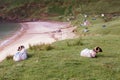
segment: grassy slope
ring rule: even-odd
[[[80,25],[83,21],[83,15],[78,15],[78,16],[73,22],[73,24],[78,26],[77,33],[79,35],[83,34],[86,36],[75,39],[62,41],[56,42],[52,44],[53,48],[47,47],[53,50],[38,50],[39,46],[35,47],[33,50],[29,49],[28,51],[29,55],[29,59],[19,62],[13,62],[13,60],[12,59],[8,59],[0,63],[0,80],[119,80],[120,78],[119,76],[120,72],[120,63],[119,65],[120,57],[120,50],[119,48],[120,44],[119,42],[120,38],[119,34],[120,28],[119,29],[120,22],[119,24],[120,19],[119,17],[112,20],[108,22],[104,22],[102,18],[97,18],[96,20],[92,20],[93,17],[89,17],[88,19],[91,23],[91,25],[86,27],[90,30],[87,34],[82,32],[85,27],[80,26]],[[103,48],[103,53],[98,54],[98,58],[93,59],[81,57],[80,58],[79,53],[82,49],[87,48],[92,48],[96,46],[99,46]],[[12,6],[4,9],[8,11],[8,12],[12,10],[16,6]],[[120,1],[118,0],[114,0],[116,1],[111,0],[112,6],[115,2],[115,5]],[[38,16],[38,12],[37,11],[34,16],[33,12],[35,11],[31,11],[32,17]],[[18,3],[21,7],[22,0],[19,0]],[[106,28],[102,28],[102,24],[103,26],[104,24],[108,26]],[[15,1],[13,0],[0,0],[3,1]],[[119,9],[119,7],[117,8],[109,9],[111,10]],[[23,12],[19,12],[23,14],[24,13],[24,9]],[[30,1],[35,1],[33,0],[27,0]],[[105,0],[100,0],[100,2]],[[105,9],[105,11],[108,10],[108,9]],[[108,3],[106,0],[106,4]],[[91,5],[93,4],[95,3],[91,3]],[[30,16],[27,17],[31,17],[31,14]],[[12,5],[14,5],[13,2]],[[98,11],[102,11],[100,10],[98,10]],[[21,17],[24,18],[24,17],[25,16]],[[40,0],[35,0],[38,1]],[[17,4],[16,2],[15,5]],[[105,3],[100,3],[103,4]],[[80,9],[79,7],[78,10]],[[94,10],[93,10],[94,11],[98,12]],[[54,11],[49,11],[52,12]]]
[[[119,31],[120,30],[119,27],[120,23],[117,21],[120,21],[120,18],[116,18],[115,20],[105,23],[103,21],[101,18],[98,18],[98,19],[94,21],[93,19],[93,22],[89,16],[89,19],[87,20],[91,20],[92,26],[88,26],[90,27],[87,29],[91,30],[86,34],[86,36],[75,39],[68,40],[56,42],[51,45],[53,46],[45,47],[42,48],[38,45],[37,47],[33,47],[28,50],[29,56],[30,57],[26,60],[19,62],[13,62],[13,60],[12,59],[6,60],[1,63],[0,64],[0,71],[1,71],[0,75],[0,79],[3,80],[119,80],[120,78],[119,76],[120,72],[120,63],[119,65],[120,57],[120,50],[119,48],[120,44],[119,42],[120,38],[118,30]],[[96,46],[99,46],[103,48],[103,53],[98,54],[98,58],[93,59],[81,57],[79,56],[79,52],[83,49],[87,47],[88,48],[92,48]],[[102,28],[101,25],[104,24],[108,24],[106,28]],[[81,36],[81,29],[83,29],[83,27],[79,27],[78,29]],[[109,33],[109,34],[105,32],[106,31],[110,32]],[[95,35],[95,34],[99,34],[100,35]],[[44,49],[48,49],[49,50],[44,50]],[[43,50],[38,50],[41,49]]]

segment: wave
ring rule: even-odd
[[[10,37],[6,39],[0,43],[0,50],[1,50],[6,46],[10,44],[12,42],[24,32],[25,28],[24,26],[20,26],[20,29],[17,31]]]

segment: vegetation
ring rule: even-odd
[[[72,16],[68,14],[72,12],[72,13],[76,14],[78,13],[73,11],[73,10],[77,10],[82,14],[79,14],[71,21],[72,25],[77,26],[77,29],[76,34],[80,36],[79,38],[65,40],[56,42],[52,44],[44,44],[31,46],[31,44],[28,50],[28,59],[20,62],[15,62],[10,58],[12,57],[8,58],[7,59],[0,63],[0,80],[119,80],[120,78],[119,73],[120,75],[120,63],[119,65],[120,57],[120,48],[119,50],[120,42],[120,31],[120,22],[120,17],[118,16],[112,16],[111,19],[107,17],[107,22],[106,19],[106,15],[104,18],[99,15],[93,14],[91,13],[102,13],[117,12],[119,8],[117,4],[119,4],[120,0],[108,0],[110,1],[104,0],[68,0],[70,1],[65,0],[24,0],[24,2],[22,5],[23,0],[15,1],[17,2],[13,4],[13,2],[11,2],[16,0],[0,0],[4,3],[8,2],[12,4],[13,6],[6,8],[8,7],[6,7],[1,10],[5,13],[12,12],[12,10],[19,11],[20,6],[22,6],[21,8],[25,7],[25,10],[30,9],[30,7],[26,4],[24,4],[29,2],[29,6],[33,5],[33,1],[36,7],[38,3],[43,7],[40,11],[46,12],[51,15],[59,13],[59,14],[60,15],[64,13],[65,19],[70,18]],[[103,50],[103,52],[98,54],[98,58],[89,58],[81,57],[79,54],[81,50],[85,48],[89,48],[91,49],[95,47],[96,46],[100,46]],[[23,14],[25,12],[19,12],[18,14],[15,12],[20,18],[27,18],[40,17],[38,14],[39,10],[36,10],[39,8],[35,8],[30,10],[32,15],[26,16],[19,16],[19,14]],[[88,13],[88,12],[92,14],[86,18],[90,23],[90,25],[85,26],[80,24],[83,24],[84,19],[85,19],[83,14],[82,13]],[[78,2],[82,4],[82,6],[82,7],[86,8],[81,10],[81,8],[76,6],[81,6],[77,4]],[[83,31],[86,27],[89,31],[87,32],[83,32]],[[41,3],[42,3],[46,3],[47,7],[46,8],[45,4],[40,4],[40,3],[39,1],[43,1]],[[61,4],[65,6],[55,6]],[[58,13],[53,11],[58,10]],[[93,7],[93,3],[96,7]],[[59,12],[59,8],[61,11]],[[7,15],[9,14],[5,14],[5,16]],[[69,3],[71,2],[72,4]],[[16,5],[17,7],[14,6]],[[24,6],[27,5],[26,7]],[[111,8],[109,7],[112,6]],[[36,12],[33,11],[35,10]]]
[[[56,42],[52,44],[45,44],[30,46],[30,49],[28,49],[28,53],[29,57],[28,59],[20,62],[15,62],[11,59],[9,58],[0,63],[0,71],[1,71],[0,75],[0,79],[3,80],[119,80],[120,78],[119,73],[120,75],[120,63],[119,65],[120,57],[120,49],[117,48],[120,46],[119,40],[120,40],[119,32],[120,18],[118,17],[115,19],[108,22],[103,22],[105,21],[100,18],[95,19],[97,20],[91,20],[91,16],[87,19],[92,21],[90,22],[93,24],[89,26],[81,26],[78,24],[76,23],[80,22],[76,19],[76,21],[73,21],[73,25],[75,22],[77,27],[78,25],[77,34],[81,36],[80,38],[72,39],[61,41]],[[93,59],[89,58],[80,57],[79,53],[80,53],[81,50],[85,48],[89,48],[91,49],[96,46],[98,46],[102,47],[103,51],[103,52],[98,54],[98,57]],[[90,32],[83,33],[82,30],[86,27],[88,27],[89,31]],[[102,27],[103,23],[104,24],[108,25],[106,27]],[[82,37],[82,34],[86,34],[84,35]]]
[[[19,21],[21,20],[24,21],[30,20],[33,21],[41,19],[48,19],[46,20],[51,19],[57,19],[61,20],[60,19],[71,14],[75,16],[79,14],[94,14],[109,13],[117,15],[120,13],[120,6],[119,8],[120,1],[118,0],[108,0],[110,1],[106,0],[0,0],[0,19],[10,20]],[[60,16],[62,17],[59,17]]]

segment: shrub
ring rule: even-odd
[[[55,47],[50,44],[39,44],[37,45],[32,45],[34,46],[29,45],[29,49],[32,50],[38,50],[36,51],[43,50],[48,50],[46,51],[54,49],[54,48]]]
[[[77,39],[79,40],[71,41],[67,41],[67,46],[76,46],[83,45],[83,43],[82,39]]]

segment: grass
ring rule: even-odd
[[[78,14],[75,19],[70,22],[75,26],[77,26],[77,35],[81,36],[78,38],[60,41],[56,42],[52,44],[45,44],[30,46],[31,47],[27,50],[28,52],[28,59],[23,61],[18,62],[14,62],[10,57],[0,63],[0,80],[119,80],[120,78],[119,73],[120,75],[120,63],[119,65],[120,59],[120,48],[119,50],[120,42],[120,35],[119,37],[120,31],[120,27],[119,29],[120,23],[120,16],[114,17],[107,22],[104,21],[104,19],[97,15],[99,17],[95,17],[95,13],[94,15],[91,15],[86,19],[92,24],[87,26],[82,26],[79,24],[83,23],[84,17],[82,14]],[[84,4],[82,5],[76,5],[80,7],[77,8],[73,5],[77,3],[71,2],[72,0],[69,2],[65,0],[63,3],[64,5],[60,7],[56,7],[56,5],[61,5],[59,4],[54,4],[54,0],[50,3],[48,3],[52,0],[45,0],[42,2],[48,4],[47,8],[42,5],[43,8],[38,11],[36,7],[34,9],[30,7],[27,5],[28,7],[17,15],[21,18],[28,14],[23,15],[24,11],[30,10],[31,11],[29,15],[27,17],[31,18],[38,17],[39,13],[42,13],[39,11],[43,11],[52,13],[63,14],[63,12],[65,12],[63,16],[57,17],[53,17],[49,19],[51,19],[55,18],[56,21],[58,17],[59,18],[64,21],[66,21],[66,19],[71,17],[72,16],[68,14],[72,12],[71,11],[76,15],[78,10],[82,11],[82,13],[87,13],[85,12],[93,13],[110,12],[114,12],[118,11],[119,7],[118,8],[119,0],[115,0],[115,1],[111,0],[108,2],[104,0],[99,0],[101,1],[95,0],[91,0],[90,1],[90,3],[87,2],[88,0],[85,2],[84,0],[75,0],[81,3],[79,4]],[[81,50],[85,48],[89,48],[91,49],[95,47],[95,46],[99,46],[103,49],[103,53],[99,53],[97,58],[89,58],[81,57],[79,54]],[[16,14],[20,10],[19,6],[25,7],[26,5],[22,4],[20,4],[24,2],[21,0],[14,3],[13,4],[14,0],[1,0],[2,2],[0,3],[6,3],[7,1],[13,5],[14,6],[3,8],[0,12],[5,11],[5,14],[8,10],[11,14],[15,13],[13,11],[14,9]],[[36,3],[40,3],[38,2],[42,0],[25,0],[25,4],[27,2],[29,2],[30,6],[31,6],[35,3],[37,7],[39,7]],[[89,30],[89,32],[83,33],[83,29],[87,27]],[[106,24],[106,27],[101,27]],[[109,9],[110,5],[111,6],[113,7]],[[70,6],[69,3],[73,3]],[[69,10],[65,10],[66,7]],[[97,18],[94,21],[93,18]],[[101,6],[98,7],[98,5],[103,5]],[[57,12],[53,11],[57,10]],[[75,10],[75,12],[73,11],[71,10]],[[109,4],[107,3],[112,2]],[[87,7],[84,9],[82,8]]]
[[[100,30],[103,28],[95,27],[89,27],[90,31],[88,35],[79,38],[67,40],[59,41],[52,44],[46,44],[31,46],[29,50],[28,48],[28,59],[20,62],[15,62],[11,59],[7,59],[0,63],[0,71],[1,71],[0,75],[0,79],[3,80],[119,80],[120,78],[119,73],[120,75],[120,63],[119,65],[120,57],[120,50],[119,48],[120,44],[119,42],[120,38],[119,34],[120,33],[116,34],[116,31],[118,31],[119,27],[116,27],[120,24],[118,22],[119,20],[120,19],[115,19],[117,20],[110,21],[108,27],[104,28],[109,31],[113,31],[108,34],[102,34],[104,31]],[[95,47],[95,46],[99,46],[102,47],[103,51],[102,53],[99,53],[97,58],[92,58],[94,59],[88,58],[82,57],[81,58],[79,54],[81,50],[85,48],[89,48],[91,49]],[[99,21],[97,21],[92,25],[102,24],[103,23],[100,24]],[[96,34],[100,34],[98,35],[89,35],[94,33]],[[83,27],[79,27],[80,29]]]
[[[29,50],[29,58],[26,60],[19,62],[14,62],[11,60],[12,59],[3,61],[0,65],[1,69],[1,74],[0,76],[1,80],[43,80],[85,80],[113,80],[113,79],[117,80],[120,78],[119,75],[120,71],[119,64],[120,53],[119,55],[120,50],[116,47],[119,47],[120,43],[119,42],[120,37],[116,36],[108,36],[94,37],[90,36],[92,37],[84,37],[82,43],[83,41],[84,45],[80,45],[68,46],[66,41],[63,41],[57,42],[51,45],[58,46],[56,47],[58,48],[47,51],[45,50],[38,51],[34,50]],[[98,58],[93,59],[81,57],[79,56],[79,52],[83,49],[87,47],[90,48],[92,48],[97,45],[98,45],[102,47],[104,52],[99,54],[98,53]],[[75,40],[71,40],[69,42],[73,41]]]

